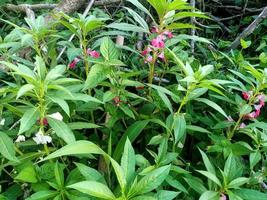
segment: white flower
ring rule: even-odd
[[[58,112],[54,113],[50,115],[48,115],[48,116],[57,120],[62,121],[63,120],[63,116]]]
[[[0,121],[0,125],[3,126],[4,126],[5,122],[5,119],[4,118]]]
[[[52,142],[52,138],[49,136],[43,134],[41,130],[38,130],[40,131],[36,133],[35,136],[34,138],[33,136],[33,140],[37,143],[35,144],[45,144],[50,143]]]
[[[23,135],[19,135],[15,141],[17,143],[26,141],[25,140],[25,136]]]

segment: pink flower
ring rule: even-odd
[[[141,55],[145,56],[150,52],[152,51],[150,47],[147,47],[146,49],[141,52]]]
[[[249,100],[253,93],[254,92],[250,91],[248,92],[242,92],[242,95],[245,100]]]
[[[255,110],[259,110],[263,107],[262,106],[261,104],[257,105],[255,104],[254,106]]]
[[[167,36],[169,39],[173,38],[173,35],[171,31],[167,30],[162,33]]]
[[[240,128],[245,128],[246,126],[246,124],[245,123],[241,123],[239,127]]]
[[[220,200],[227,200],[227,196],[225,194],[221,193],[220,196]]]
[[[154,33],[158,33],[159,31],[158,27],[154,26],[151,28],[151,32]]]
[[[100,57],[100,53],[94,50],[88,49],[87,50],[87,55],[89,55],[94,58],[99,58]]]
[[[164,52],[162,52],[157,56],[163,61],[165,61],[165,59]]]
[[[150,55],[148,55],[145,59],[145,61],[143,62],[147,63],[151,63],[153,61],[153,57]]]
[[[80,58],[76,57],[75,57],[73,61],[72,59],[72,61],[69,65],[70,70],[71,69],[74,69],[79,61],[80,61]]]
[[[259,102],[262,107],[265,105],[265,95],[261,94],[257,96],[257,98]]]
[[[151,42],[151,45],[156,48],[164,48],[165,46],[165,44],[161,37],[157,36],[159,37],[154,38]]]
[[[257,111],[254,111],[244,116],[245,119],[253,119],[257,118],[260,114],[260,110],[255,110]]]
[[[253,93],[252,91],[247,91],[249,92],[242,92],[242,95],[245,100],[249,100]]]

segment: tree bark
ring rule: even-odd
[[[236,38],[233,42],[230,47],[230,49],[234,49],[235,48],[240,44],[240,40],[243,39],[253,33],[253,32],[264,19],[267,18],[267,7],[264,8],[264,9],[250,25]]]

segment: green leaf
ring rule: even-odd
[[[102,40],[100,48],[101,55],[106,59],[104,60],[117,60],[119,56],[119,52],[117,48],[113,42],[109,37],[104,37]]]
[[[132,24],[124,23],[113,23],[111,24],[110,24],[105,27],[110,28],[121,30],[124,31],[141,32],[148,33],[148,31],[143,28]]]
[[[120,185],[122,191],[125,192],[126,186],[126,182],[127,184],[125,174],[123,169],[115,160],[110,157],[109,160],[110,158],[111,163],[116,174],[117,179]]]
[[[240,177],[238,178],[237,178],[233,180],[228,184],[228,188],[237,188],[242,185],[243,185],[248,182],[249,179],[244,177]]]
[[[128,105],[120,105],[119,107],[125,114],[133,119],[135,119],[135,116],[133,112],[129,107]]]
[[[170,169],[170,165],[165,166],[161,167],[160,167],[156,169],[149,173],[141,179],[133,189],[133,194],[138,195],[144,194],[150,192],[155,189],[158,188],[167,177],[169,173]]]
[[[69,127],[62,121],[49,117],[48,118],[48,122],[49,124],[55,132],[57,136],[63,139],[67,144],[75,142],[75,137],[73,133]]]
[[[135,173],[135,153],[133,148],[129,139],[127,138],[126,142],[125,143],[123,154],[121,160],[121,166],[124,172],[126,178],[127,184],[127,185],[131,183],[134,177]]]
[[[92,123],[84,122],[71,122],[73,123],[68,123],[67,125],[70,129],[74,130],[87,129],[98,128],[101,126]]]
[[[242,189],[238,190],[235,190],[235,194],[236,194],[242,198],[242,199],[247,200],[266,200],[267,198],[267,194],[265,193],[263,193],[259,191],[251,189]]]
[[[216,175],[215,168],[214,167],[210,161],[207,155],[200,149],[199,150],[200,152],[206,168],[207,170],[208,171],[213,174]]]
[[[64,156],[79,155],[98,154],[105,155],[105,152],[99,147],[95,144],[89,141],[81,140],[80,141],[76,141],[65,146],[50,154],[41,161],[43,161],[59,157]]]
[[[30,129],[36,122],[39,116],[38,108],[34,107],[35,108],[29,108],[23,115],[20,121],[20,125],[19,134],[20,134]]]
[[[213,174],[207,171],[197,170],[195,170],[205,176],[209,179],[215,183],[219,186],[221,187],[222,186],[221,183],[217,177]]]
[[[194,100],[201,102],[202,102],[206,104],[214,109],[227,118],[227,115],[224,111],[219,105],[214,102],[204,98],[198,98]]]
[[[80,172],[85,178],[88,181],[93,181],[100,182],[104,184],[105,182],[105,180],[102,174],[97,171],[96,169],[92,168],[80,163],[75,163],[77,167]]]
[[[210,17],[209,17],[203,13],[199,12],[179,12],[177,13],[173,16],[172,16],[174,19],[174,21],[190,17],[195,17],[207,19],[210,19]]]
[[[138,13],[131,9],[126,7],[123,8],[128,9],[126,10],[130,13],[137,23],[139,23],[139,25],[140,25],[148,32],[149,32],[149,28],[146,22]]]
[[[36,177],[36,173],[34,167],[32,163],[30,163],[23,167],[23,168],[15,178],[16,180],[24,182],[33,183],[37,183],[38,181]]]
[[[22,96],[26,93],[34,89],[35,86],[31,84],[26,84],[22,86],[19,90],[17,94],[16,99],[20,98]]]
[[[206,129],[199,126],[191,125],[186,125],[186,129],[190,131],[198,132],[205,133],[212,133]]]
[[[69,107],[67,103],[64,99],[60,98],[53,96],[55,97],[49,96],[47,97],[53,102],[59,105],[65,113],[69,116],[70,116],[70,112]]]
[[[200,197],[199,200],[218,200],[220,196],[218,192],[212,191],[208,191],[204,192]]]
[[[36,55],[36,60],[35,64],[39,78],[42,80],[44,80],[46,73],[46,67],[45,63],[41,57],[37,56]]]
[[[186,122],[183,114],[174,114],[173,124],[174,136],[175,140],[175,144],[177,144],[178,141],[183,137],[184,137],[184,136],[186,132]]]
[[[169,191],[165,190],[161,190],[157,192],[157,196],[156,194],[158,200],[171,200],[175,199],[175,197],[179,195],[180,192]]]
[[[124,146],[127,139],[128,137],[131,142],[132,142],[139,136],[142,131],[147,125],[149,122],[148,120],[144,120],[142,121],[138,121],[134,122],[131,126],[130,125],[119,141],[114,152],[113,157],[116,159],[114,160],[118,160],[121,155],[123,151]]]
[[[64,187],[64,176],[63,167],[62,169],[57,161],[55,165],[54,171],[56,182],[59,187]]]
[[[240,39],[240,42],[243,49],[244,49],[248,48],[251,44],[251,41],[245,41],[244,39]]]
[[[67,186],[69,188],[75,189],[83,193],[88,194],[95,197],[102,199],[106,199],[110,200],[113,199],[117,199],[107,186],[101,183],[93,181],[83,181],[81,182],[80,182]]]
[[[58,193],[57,191],[47,190],[41,190],[43,191],[39,191],[33,194],[25,200],[44,200],[51,199],[57,195]]]
[[[204,185],[204,184],[201,180],[201,179],[191,176],[184,178],[185,180],[191,188],[200,194],[201,194],[207,191],[207,190]]]
[[[252,170],[257,163],[261,160],[261,154],[259,150],[258,150],[255,152],[251,153],[249,157],[250,165],[250,169]]]
[[[18,162],[20,161],[15,157],[15,147],[12,141],[5,133],[0,131],[0,152],[2,155],[2,156],[11,161]]]
[[[167,1],[165,0],[147,0],[156,11],[159,17],[159,19],[163,18],[166,13],[166,12],[168,5]]]
[[[166,94],[162,92],[159,90],[157,90],[158,93],[160,97],[164,103],[171,113],[173,113],[173,110],[172,105]]]
[[[125,0],[131,3],[139,9],[145,13],[150,16],[151,19],[155,22],[154,18],[153,17],[147,9],[137,0]]]
[[[96,64],[92,66],[85,82],[83,90],[96,87],[98,84],[107,78],[107,74],[109,73],[109,67],[104,65],[98,64]]]
[[[190,24],[184,23],[173,23],[169,25],[166,27],[166,28],[170,30],[181,29],[199,29],[195,26]]]

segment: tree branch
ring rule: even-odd
[[[233,42],[230,47],[230,49],[234,49],[235,48],[240,44],[240,40],[250,35],[258,26],[261,22],[263,20],[266,18],[267,18],[267,8],[266,6],[263,10],[251,24],[236,38]]]

